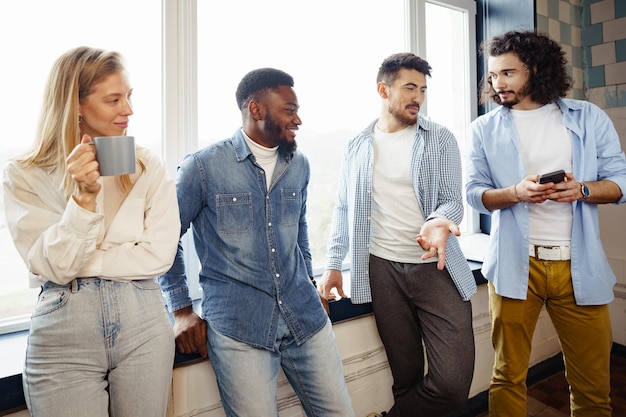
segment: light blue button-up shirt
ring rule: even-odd
[[[337,197],[325,269],[341,270],[343,261],[351,246],[351,301],[356,304],[371,302],[371,295],[369,283],[369,248],[371,224],[373,148],[373,137],[376,120],[357,136],[348,142],[345,151],[342,172],[339,181]],[[413,187],[425,220],[442,217],[459,224],[463,217],[462,182],[462,170],[459,149],[454,135],[445,127],[420,117],[411,155],[411,167]],[[447,240],[445,266],[450,274],[462,298],[467,301],[476,291],[476,283],[468,264],[462,252],[457,237],[451,234]]]
[[[328,320],[317,293],[309,278],[312,273],[311,257],[306,219],[307,188],[310,175],[309,162],[299,150],[287,156],[280,151],[269,189],[266,185],[266,176],[245,142],[242,131],[238,130],[233,137],[187,156],[180,165],[176,180],[181,223],[181,236],[192,226],[196,250],[201,264],[200,283],[203,291],[202,310],[203,318],[221,333],[248,344],[270,350],[274,348],[280,315],[284,318],[297,344],[303,343],[323,327]],[[169,309],[173,311],[191,305],[187,283],[181,244],[171,270],[159,278]]]
[[[519,142],[509,108],[501,106],[475,120],[472,124],[472,147],[468,155],[466,192],[468,203],[483,214],[491,214],[491,234],[488,251],[483,264],[482,272],[486,279],[493,283],[498,294],[509,298],[526,299],[528,283],[529,253],[529,203],[521,203],[492,213],[483,206],[482,196],[485,191],[513,186],[530,173],[525,173],[519,150]],[[625,203],[626,199],[623,192],[626,188],[626,161],[616,130],[606,113],[590,102],[567,99],[560,99],[556,102],[563,114],[563,124],[569,130],[572,140],[572,163],[574,177],[579,181],[612,180],[622,189],[622,195],[617,203]],[[580,305],[599,305],[611,302],[613,298],[613,287],[616,280],[604,253],[600,236],[597,205],[578,200],[572,204],[573,218],[571,242],[571,272],[576,302]]]

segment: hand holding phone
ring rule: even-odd
[[[539,184],[543,184],[551,182],[554,183],[559,183],[565,180],[565,171],[563,170],[558,170],[556,171],[550,172],[545,174],[541,174],[539,177]]]

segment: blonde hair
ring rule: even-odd
[[[79,105],[92,91],[93,87],[109,75],[125,71],[123,59],[120,53],[81,46],[70,50],[57,59],[52,68],[45,88],[35,144],[32,149],[19,159],[25,165],[45,168],[62,169],[64,173],[62,185],[67,199],[72,193],[76,184],[66,170],[66,158],[80,142]],[[129,175],[121,175],[118,183],[125,194],[133,187]],[[138,159],[143,172],[146,166]]]

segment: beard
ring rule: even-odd
[[[414,115],[408,115],[404,112],[405,108],[399,109],[396,107],[391,107],[391,105],[388,109],[388,113],[392,115],[396,120],[403,124],[408,126],[413,125],[417,122],[418,118],[418,114]]]
[[[508,101],[500,102],[504,106],[510,108],[518,104],[528,96],[530,95],[530,81],[527,81],[517,92],[513,91],[515,95],[514,99]]]
[[[278,146],[280,151],[287,153],[292,153],[297,149],[297,144],[295,140],[291,140],[285,135],[283,130],[280,125],[273,120],[268,113],[265,117],[264,121],[265,129],[265,133],[269,136],[275,138],[274,141]]]

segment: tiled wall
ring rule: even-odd
[[[570,96],[576,98],[587,99],[606,109],[626,106],[626,0],[537,0],[537,28],[547,33],[554,39],[562,44],[567,56],[574,82],[574,88]]]
[[[582,26],[583,7],[580,0],[560,1],[562,0],[536,0],[537,25],[537,29],[550,35],[550,37],[561,44],[563,49],[566,53],[566,57],[569,64],[568,70],[574,81],[574,85],[568,96],[574,98],[581,99],[585,99],[584,69],[585,65],[583,61]]]

